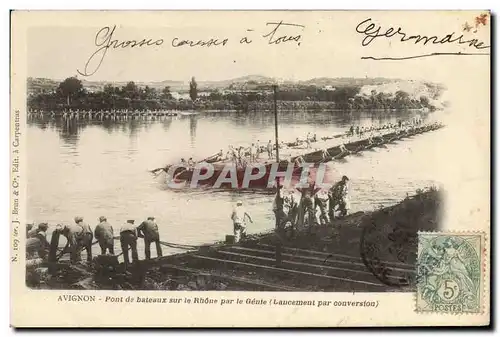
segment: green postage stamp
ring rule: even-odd
[[[460,314],[465,313],[481,313],[484,281],[485,254],[483,253],[485,249],[484,234],[480,233],[433,233],[421,232],[419,235],[417,269],[417,289],[416,308],[417,312],[430,312]]]

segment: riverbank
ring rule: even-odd
[[[69,106],[62,104],[44,105],[28,103],[28,111],[33,115],[35,111],[39,114],[50,116],[62,116],[65,111],[79,111],[82,116],[85,112],[89,112],[97,113],[103,111],[104,115],[125,116],[125,111],[128,111],[128,116],[135,116],[150,115],[161,116],[178,112],[190,112],[195,111],[198,113],[238,113],[271,112],[275,110],[272,102],[252,102],[242,105],[223,101],[195,102],[187,101],[185,102],[173,102],[153,104],[147,104],[143,102],[139,102],[135,105],[119,107],[109,106],[99,106],[87,104],[73,104]],[[411,110],[424,112],[435,111],[436,107],[429,105],[412,104],[393,106],[338,105],[334,102],[320,101],[279,101],[276,106],[280,112],[322,112],[324,111],[342,113],[364,110],[380,113],[384,113],[392,111]]]
[[[442,195],[435,187],[425,191],[418,191],[414,196],[406,198],[398,204],[371,212],[358,212],[341,219],[336,219],[332,227],[315,226],[294,234],[290,229],[278,236],[271,232],[251,236],[244,242],[237,244],[219,243],[200,247],[196,250],[141,262],[127,272],[113,272],[105,271],[97,265],[89,266],[81,265],[73,266],[63,263],[58,264],[59,271],[50,277],[46,266],[28,270],[27,283],[29,287],[45,289],[172,290],[245,290],[286,291],[408,291],[415,286],[414,276],[417,247],[417,232],[439,230]],[[276,246],[281,247],[281,263],[276,263]]]

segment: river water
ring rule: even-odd
[[[164,175],[154,178],[149,170],[179,161],[180,157],[202,159],[229,145],[248,145],[259,140],[262,145],[274,137],[274,115],[269,112],[247,114],[206,113],[190,116],[164,117],[154,120],[82,120],[69,122],[48,117],[28,119],[27,137],[28,141],[28,220],[51,224],[70,223],[77,214],[94,227],[99,216],[104,215],[116,229],[127,219],[135,219],[138,224],[148,216],[155,216],[160,227],[161,240],[170,242],[194,245],[221,240],[232,231],[231,210],[236,200],[242,199],[255,222],[248,227],[248,232],[253,233],[273,228],[272,195],[257,193],[230,191],[176,191],[167,189]],[[351,212],[370,210],[397,203],[408,194],[413,195],[417,189],[436,184],[431,163],[426,163],[427,153],[442,131],[435,131],[346,158],[335,165],[338,171],[349,176],[351,183]],[[304,138],[308,132],[316,133],[319,137],[346,131],[350,125],[376,125],[416,116],[418,112],[355,112],[351,113],[333,112],[310,113],[302,112],[284,112],[279,114],[279,140],[292,141],[297,137]],[[172,253],[176,250],[164,248],[164,253]],[[139,249],[140,257],[144,250]]]

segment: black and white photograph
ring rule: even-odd
[[[485,199],[466,196],[465,191],[483,194],[489,178],[484,155],[489,157],[488,120],[486,93],[473,83],[489,79],[489,12],[463,12],[440,29],[438,12],[404,13],[401,20],[396,12],[144,12],[139,23],[139,12],[62,13],[59,24],[52,13],[19,13],[19,19],[35,18],[23,31],[24,58],[15,60],[26,68],[16,76],[26,105],[14,107],[12,122],[22,126],[11,142],[22,144],[22,202],[19,206],[18,229],[25,248],[25,286],[33,292],[56,291],[81,291],[78,296],[109,290],[103,302],[113,302],[113,294],[137,297],[136,302],[156,301],[134,295],[136,291],[156,291],[147,295],[198,292],[193,303],[216,301],[202,292],[291,292],[304,306],[315,301],[298,293],[394,293],[411,294],[421,290],[436,311],[440,304],[434,300],[449,285],[427,277],[436,266],[425,261],[428,272],[419,265],[422,250],[431,258],[458,248],[447,240],[423,247],[420,233],[438,233],[465,228],[487,231]],[[469,78],[470,86],[458,81],[453,67],[460,64]],[[469,113],[483,116],[463,119],[465,101],[478,109]],[[355,306],[379,307],[379,300],[366,297]],[[460,209],[466,215],[479,219],[473,227],[459,212],[450,210]],[[269,305],[292,305],[286,301],[273,297]],[[468,277],[475,281],[472,269],[467,269]],[[425,17],[431,24],[423,30]]]

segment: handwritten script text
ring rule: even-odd
[[[491,48],[477,39],[466,39],[463,34],[459,35],[453,32],[440,37],[434,35],[432,36],[428,36],[419,34],[415,35],[410,35],[404,32],[401,27],[396,28],[392,27],[384,29],[379,25],[373,23],[371,17],[359,23],[356,27],[356,32],[364,37],[361,42],[362,46],[367,47],[376,39],[381,38],[385,38],[389,39],[393,38],[398,39],[401,43],[411,42],[425,46],[430,45],[436,45],[453,44],[464,45],[479,50]],[[488,55],[483,53],[467,53],[457,52],[455,53],[436,53],[424,54],[412,56],[396,58],[386,58],[362,57],[365,59],[375,59],[398,60],[440,55]]]
[[[94,75],[100,68],[109,50],[124,49],[157,49],[164,44],[164,38],[152,38],[148,37],[136,40],[120,40],[113,37],[117,30],[117,25],[102,27],[96,34],[94,38],[94,44],[97,48],[91,55],[86,62],[83,69],[76,69],[79,74],[86,77]],[[264,39],[266,45],[282,45],[296,43],[299,47],[303,36],[297,33],[297,30],[303,30],[305,26],[298,24],[280,21],[266,23],[266,27],[271,27],[265,34],[259,37]],[[226,47],[229,43],[229,38],[225,37],[211,37],[204,39],[188,39],[180,37],[174,37],[169,45],[173,48],[221,48]],[[252,37],[254,29],[247,29],[247,35],[238,40],[240,45],[247,45],[251,44],[256,36]]]

